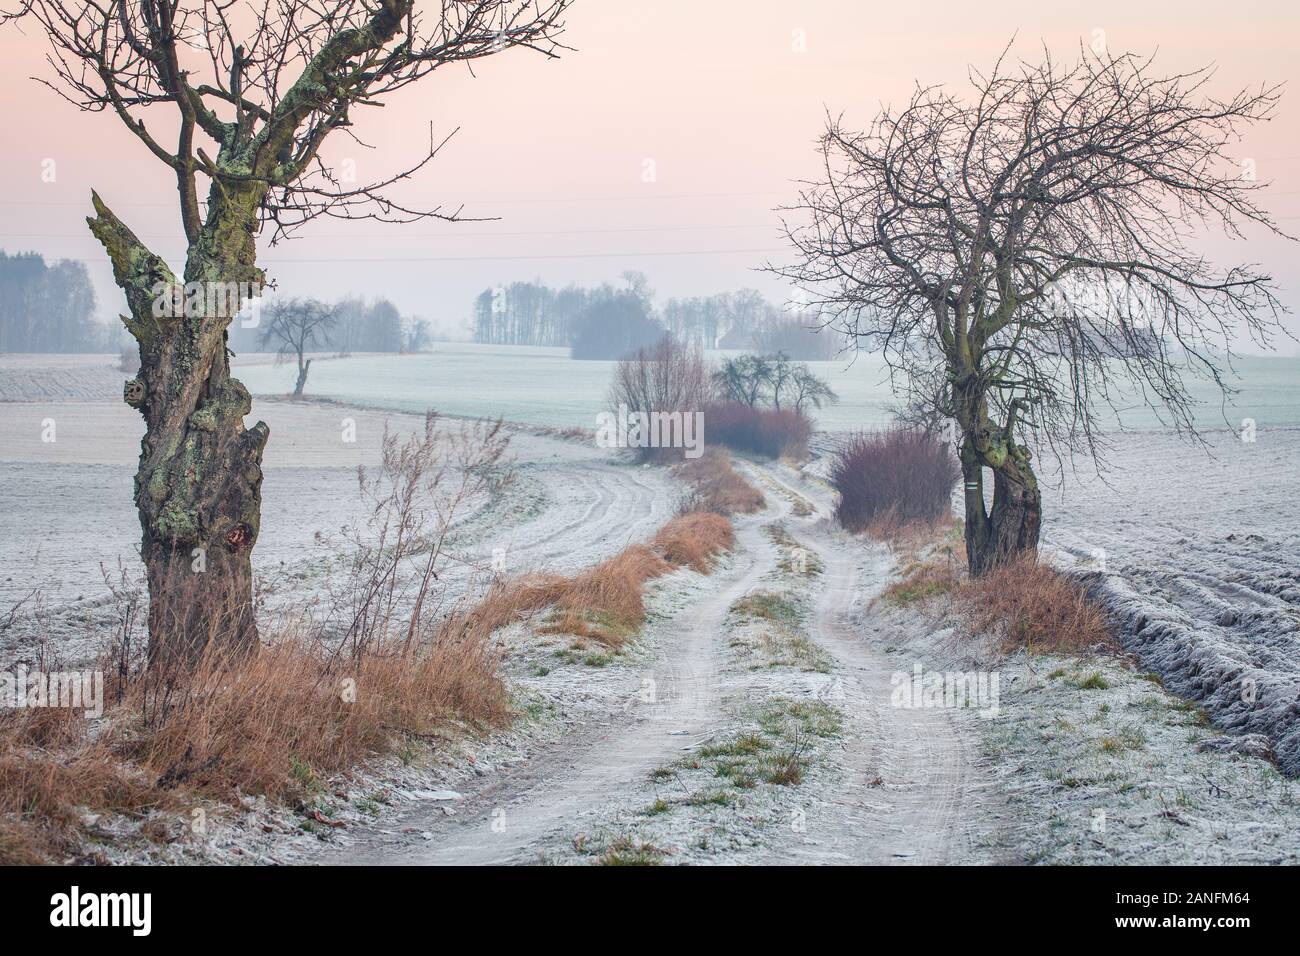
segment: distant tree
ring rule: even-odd
[[[670,335],[663,335],[655,344],[637,349],[618,363],[610,393],[610,402],[613,407],[623,406],[632,412],[690,414],[702,412],[710,397],[712,389],[706,364],[700,350],[680,342]],[[681,450],[671,447],[655,448],[642,446],[640,453],[641,458],[662,457],[681,457]]]
[[[331,336],[331,347],[343,353],[363,352],[367,339],[366,327],[367,311],[365,300],[359,296],[350,295],[337,300],[335,306],[337,321]]]
[[[825,404],[837,401],[838,397],[828,384],[817,377],[806,363],[794,362],[783,351],[770,355],[746,354],[724,361],[712,376],[715,387],[724,399],[756,408],[768,402],[779,411],[784,404],[802,414],[809,406],[820,408]]]
[[[620,274],[627,286],[627,291],[648,304],[654,297],[654,293],[649,284],[648,277],[642,272],[634,270],[626,270]]]
[[[486,289],[475,298],[471,323],[474,340],[479,343],[548,346],[569,346],[572,342],[574,323],[591,298],[589,291],[572,285],[556,292],[538,281],[518,282]]]
[[[762,357],[766,363],[767,384],[770,389],[773,406],[777,409],[781,408],[783,392],[789,385],[795,373],[795,367],[785,352],[778,352],[771,355]]]
[[[714,384],[725,399],[755,407],[762,403],[768,395],[771,379],[770,359],[752,353],[725,360],[713,374]]]
[[[366,310],[364,321],[365,334],[363,350],[377,352],[400,352],[402,348],[402,330],[403,320],[400,312],[392,302],[386,299],[379,299]]]
[[[338,311],[336,306],[329,306],[315,299],[294,299],[278,300],[265,310],[264,325],[261,334],[261,349],[266,350],[268,346],[274,348],[279,363],[292,357],[296,359],[298,372],[293,397],[302,397],[312,359],[304,357],[307,352],[321,349],[327,344],[329,331],[337,323]]]
[[[9,256],[0,250],[0,351],[31,352],[95,352],[107,349],[111,351],[115,341],[111,333],[94,321],[95,296],[84,262],[61,260],[48,265],[42,256],[33,252]]]
[[[825,326],[813,315],[787,315],[774,308],[751,327],[748,346],[765,353],[784,352],[794,359],[809,360],[828,360],[834,358],[846,343],[845,337],[836,330]]]
[[[654,344],[664,333],[664,328],[650,313],[647,302],[631,290],[603,296],[587,306],[579,317],[571,347],[571,356],[576,359],[620,359],[639,348]]]
[[[791,404],[795,410],[802,413],[810,406],[820,409],[825,405],[837,402],[839,398],[829,384],[815,375],[806,363],[794,363],[789,379],[788,385],[791,396]]]
[[[432,342],[432,333],[430,323],[426,320],[418,318],[411,318],[403,322],[403,340],[402,351],[407,354],[416,353],[428,349]]]

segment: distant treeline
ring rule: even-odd
[[[117,351],[120,330],[95,321],[95,295],[84,264],[78,261],[62,260],[48,263],[37,253],[7,254],[0,250],[0,352],[92,352]]]
[[[623,288],[606,283],[590,289],[572,285],[556,290],[539,281],[514,283],[485,290],[475,299],[471,324],[474,340],[479,343],[570,347],[575,358],[620,358],[629,351],[651,343],[667,332],[686,344],[700,347],[784,353],[801,360],[829,359],[838,352],[843,340],[831,330],[817,331],[814,317],[789,314],[751,288],[701,297],[669,298],[657,309],[643,274],[631,272],[623,274]]]
[[[391,301],[381,298],[369,301],[354,295],[339,300],[331,306],[337,317],[327,329],[322,331],[323,350],[342,353],[363,352],[393,352],[416,351],[427,346],[433,337],[427,322],[403,316]],[[229,347],[237,353],[262,351],[272,347],[263,342],[264,323],[248,326],[250,312],[246,311],[229,326]],[[263,303],[260,317],[265,318],[268,305]]]

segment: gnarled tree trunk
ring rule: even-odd
[[[954,388],[958,420],[963,429],[963,440],[960,455],[964,482],[965,532],[968,566],[972,575],[979,576],[1023,556],[1036,553],[1041,525],[1041,494],[1032,468],[1030,449],[1014,443],[1014,417],[1002,428],[989,420],[986,400],[976,386]],[[991,511],[986,505],[984,494],[984,467],[992,471],[994,483]]]
[[[212,642],[232,648],[252,648],[258,642],[252,595],[251,553],[260,529],[261,456],[270,432],[264,422],[246,430],[242,421],[252,408],[250,394],[230,373],[225,330],[246,298],[260,289],[263,277],[255,265],[253,237],[257,196],[213,189],[207,218],[189,249],[182,287],[168,268],[94,195],[95,216],[87,221],[109,254],[117,283],[126,293],[130,315],[121,317],[140,347],[140,372],[125,386],[124,399],[141,412],[146,424],[134,487],[150,596],[149,647],[151,660],[192,660]]]
[[[433,217],[456,222],[459,214],[407,208],[382,195],[385,188],[407,178],[433,159],[439,147],[432,139],[418,163],[382,181],[361,186],[336,175],[320,153],[331,132],[354,125],[353,107],[381,105],[387,94],[429,76],[438,68],[521,47],[556,57],[568,0],[453,2],[418,5],[411,0],[337,4],[277,3],[251,9],[228,2],[69,3],[65,0],[26,0],[0,19],[33,21],[48,38],[59,93],[84,111],[114,114],[176,181],[187,252],[179,299],[189,306],[196,291],[201,307],[173,309],[177,277],[98,198],[87,224],[107,251],[129,307],[123,321],[138,343],[141,362],[139,376],[127,382],[123,396],[146,420],[135,487],[150,594],[150,649],[153,660],[176,653],[190,659],[213,642],[248,648],[256,644],[250,557],[260,525],[261,456],[269,433],[264,423],[244,429],[251,402],[247,390],[229,375],[227,325],[265,284],[256,263],[255,233],[268,223],[280,237],[321,216],[401,222]],[[205,212],[198,194],[200,176],[210,183]],[[160,124],[153,118],[165,102],[176,111]],[[235,39],[246,28],[248,43]]]

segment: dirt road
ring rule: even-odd
[[[778,467],[749,467],[769,497],[766,513],[736,519],[738,546],[732,558],[709,578],[694,582],[696,596],[652,620],[645,636],[650,658],[625,674],[625,707],[553,742],[508,771],[477,778],[462,790],[449,816],[447,803],[416,803],[374,834],[356,834],[350,846],[329,852],[324,863],[489,864],[581,861],[584,841],[652,848],[671,862],[910,863],[974,862],[985,808],[976,791],[975,744],[949,710],[899,709],[890,704],[891,677],[897,666],[864,636],[861,622],[893,566],[887,550],[843,535],[829,522],[827,491]],[[704,788],[710,771],[737,776],[733,763],[709,763],[717,753],[729,754],[756,710],[775,705],[832,708],[839,731],[814,745],[800,744],[808,770],[797,786],[744,782],[738,790]],[[736,610],[741,599],[771,596],[784,588],[791,601],[807,598],[801,627],[817,667],[761,665],[737,652],[746,625]],[[819,565],[815,578],[793,581],[787,571],[790,547],[805,549]]]

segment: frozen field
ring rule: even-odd
[[[120,559],[134,572],[140,531],[131,495],[141,424],[138,414],[119,401],[14,402],[0,405],[0,464],[5,474],[0,509],[0,608],[5,610],[38,588],[45,606],[50,631],[66,642],[65,652],[75,657],[90,652],[90,634],[109,611],[103,569],[115,570]],[[679,493],[664,471],[624,465],[594,447],[515,429],[510,444],[517,480],[499,501],[474,503],[462,516],[451,564],[441,576],[452,600],[485,575],[498,548],[504,552],[507,571],[574,571],[653,534],[675,511]],[[385,421],[399,434],[422,428],[422,416],[268,400],[257,402],[256,417],[266,420],[273,436],[266,453],[262,529],[253,563],[274,610],[323,596],[335,574],[343,529],[363,519],[355,468],[376,463]],[[341,441],[344,418],[355,420],[356,443]],[[42,442],[42,422],[54,421],[56,442]],[[0,656],[15,649],[15,636],[0,634]]]
[[[1121,440],[1114,461],[1130,463],[1108,473],[1109,485],[1095,479],[1069,483],[1045,496],[1045,540],[1067,559],[1086,565],[1100,565],[1099,589],[1121,618],[1129,646],[1175,692],[1202,702],[1221,728],[1268,734],[1283,768],[1292,774],[1300,773],[1300,428],[1260,429],[1254,443],[1243,443],[1230,431],[1209,434],[1212,456],[1161,433],[1136,433]]]
[[[1210,433],[1210,453],[1153,430],[1118,434],[1104,482],[1086,464],[1046,491],[1045,542],[1065,564],[1097,567],[1096,583],[1123,622],[1129,646],[1177,692],[1202,701],[1221,727],[1268,733],[1286,770],[1300,770],[1300,361],[1289,358],[1243,362],[1244,392],[1229,418],[1252,417],[1259,423],[1255,443],[1243,443],[1226,429]],[[0,536],[0,608],[39,587],[50,605],[92,609],[104,596],[101,567],[132,560],[139,533],[130,493],[141,420],[117,398],[122,377],[109,356],[2,356],[0,360]],[[507,548],[512,571],[536,566],[562,570],[583,566],[653,532],[675,506],[677,493],[662,472],[622,466],[597,449],[524,430],[513,439],[521,477],[509,497],[465,524],[461,581],[497,547]],[[610,364],[571,362],[562,350],[440,345],[433,356],[362,356],[313,364],[309,392],[390,410],[397,427],[414,427],[427,404],[453,415],[494,415],[539,426],[590,426],[603,402]],[[385,413],[262,400],[254,410],[273,430],[266,461],[264,526],[255,561],[262,575],[318,582],[332,550],[316,538],[334,536],[358,515],[355,466],[374,459]],[[846,372],[838,362],[821,366],[845,400],[822,417],[828,431],[882,424],[890,399],[876,372],[861,362]],[[262,355],[242,359],[239,373],[256,394],[284,392],[291,374]],[[357,419],[357,443],[339,441],[344,416]],[[42,442],[43,423],[53,420],[58,440]]]
[[[548,427],[594,427],[596,414],[604,410],[614,362],[571,360],[564,348],[438,343],[431,353],[414,355],[362,354],[342,359],[322,354],[314,359],[307,388],[309,395],[365,406],[420,413],[431,406],[448,415],[471,417],[487,416]],[[1243,418],[1252,418],[1261,426],[1300,425],[1300,358],[1242,358],[1235,364],[1241,379],[1228,379],[1240,392],[1224,410],[1215,391],[1195,383],[1191,392],[1201,404],[1197,418],[1204,429],[1237,427]],[[117,370],[115,355],[0,355],[0,401],[87,399],[120,399],[124,373]],[[814,414],[821,429],[838,432],[887,425],[892,398],[884,368],[875,357],[865,356],[810,364],[817,374],[832,384],[841,401]],[[236,373],[255,396],[283,395],[291,391],[296,371],[292,366],[275,364],[270,354],[241,354],[233,360]],[[1151,412],[1135,407],[1125,411],[1126,427],[1158,431],[1162,425]],[[735,353],[710,353],[711,360]]]

